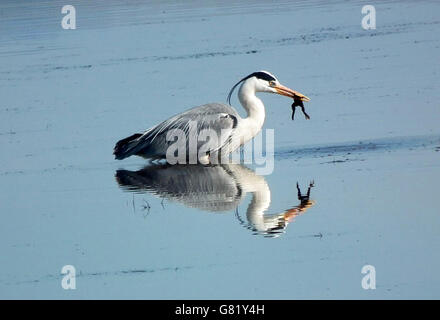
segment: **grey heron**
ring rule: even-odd
[[[176,115],[149,129],[142,133],[137,133],[119,141],[115,145],[113,153],[118,161],[132,155],[136,155],[151,159],[166,159],[167,151],[173,142],[166,136],[170,130],[182,130],[186,145],[186,155],[193,158],[200,163],[212,163],[213,158],[229,154],[256,136],[261,129],[265,119],[265,108],[263,102],[256,96],[257,92],[275,93],[302,101],[310,101],[308,97],[281,84],[274,75],[266,71],[259,71],[246,76],[235,84],[230,91],[227,99],[229,104],[213,103],[198,106]],[[238,98],[248,117],[242,118],[230,104],[231,95],[236,87],[239,85]],[[209,131],[217,137],[206,142],[199,139],[192,140],[192,134],[198,135],[204,131]],[[191,124],[195,124],[195,130],[189,130]],[[195,147],[191,148],[190,141],[195,141]]]

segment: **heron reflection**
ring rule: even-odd
[[[139,193],[148,192],[161,198],[177,202],[189,207],[211,212],[222,212],[235,211],[235,215],[240,223],[246,228],[257,234],[270,237],[274,237],[284,233],[288,224],[293,221],[295,217],[304,213],[315,204],[310,198],[311,189],[314,185],[312,181],[309,186],[307,193],[303,195],[297,183],[297,196],[300,203],[280,213],[267,213],[271,202],[271,191],[264,177],[255,174],[251,169],[239,164],[217,165],[183,165],[151,164],[138,171],[120,170],[116,171],[116,179],[121,188],[128,191]],[[246,211],[246,218],[242,218],[238,211],[238,206],[249,192],[253,195]]]

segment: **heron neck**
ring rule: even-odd
[[[247,119],[253,123],[256,127],[261,128],[264,122],[265,118],[265,110],[263,102],[256,96],[255,87],[249,83],[245,82],[240,88],[238,95],[239,100],[243,107],[247,113]]]

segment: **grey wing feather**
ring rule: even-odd
[[[150,158],[160,158],[165,157],[168,146],[174,141],[167,141],[166,137],[168,130],[179,129],[185,133],[187,140],[189,135],[191,120],[197,126],[196,129],[197,134],[206,129],[211,130],[216,134],[219,139],[215,142],[208,141],[204,147],[210,152],[216,151],[223,147],[230,140],[232,133],[240,119],[239,115],[231,106],[218,103],[211,103],[193,108],[180,114],[176,115],[165,121],[147,130],[138,138],[134,141],[132,147],[128,150],[131,154],[135,154]],[[201,144],[205,144],[205,142],[199,142],[198,149]]]

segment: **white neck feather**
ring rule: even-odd
[[[238,93],[238,97],[240,102],[247,113],[247,118],[243,118],[243,124],[246,124],[248,131],[249,138],[253,138],[261,129],[264,123],[265,117],[265,108],[263,103],[255,94],[256,92],[254,83],[250,81],[245,81],[241,86]]]

